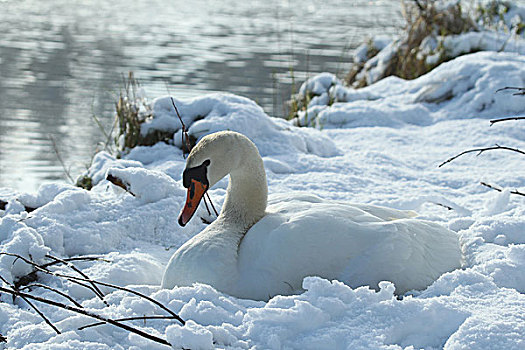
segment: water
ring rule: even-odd
[[[68,181],[63,165],[74,179],[86,168],[104,136],[95,122],[93,114],[108,131],[113,119],[113,105],[122,83],[122,76],[133,70],[150,98],[170,93],[180,98],[188,98],[214,91],[225,91],[246,96],[256,101],[272,116],[283,116],[286,112],[285,101],[289,98],[293,83],[298,84],[317,72],[328,71],[343,76],[349,69],[352,50],[366,38],[378,34],[396,34],[402,25],[400,2],[393,0],[376,1],[354,0],[290,0],[286,1],[200,0],[195,1],[109,0],[78,1],[64,0],[0,0],[0,185],[24,191],[35,191],[42,182]]]

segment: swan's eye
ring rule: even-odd
[[[204,161],[202,165],[207,166],[209,166],[211,163],[212,162],[208,159]]]

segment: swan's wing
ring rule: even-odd
[[[411,210],[401,210],[365,204],[359,204],[347,202],[333,201],[328,201],[314,195],[306,193],[296,192],[291,194],[282,194],[272,195],[268,202],[269,206],[269,211],[278,212],[285,210],[292,212],[296,212],[300,210],[304,210],[305,207],[310,207],[317,204],[334,205],[346,207],[352,207],[365,212],[381,221],[389,221],[399,219],[416,217],[417,213]]]
[[[377,282],[384,280],[392,281],[396,286],[396,292],[401,294],[413,289],[423,289],[429,285],[445,272],[460,268],[461,253],[457,235],[453,232],[437,224],[427,221],[411,219],[402,219],[381,224],[377,230],[385,230],[383,239],[377,241],[376,245],[352,258],[341,276],[341,280],[345,281],[352,286],[368,285],[377,289]]]
[[[240,244],[239,254],[240,290],[245,290],[247,295],[256,295],[260,298],[267,298],[276,294],[288,294],[301,289],[303,279],[307,276],[320,276],[330,279],[337,279],[347,264],[348,260],[362,249],[366,249],[368,245],[373,244],[373,238],[358,243],[360,232],[358,224],[353,223],[335,210],[328,211],[307,209],[300,213],[269,213],[249,230]],[[357,228],[351,230],[352,225]]]
[[[268,214],[249,230],[241,243],[239,254],[240,287],[255,293],[260,292],[262,298],[277,294],[288,294],[301,287],[302,279],[306,276],[315,275],[330,279],[339,279],[352,286],[370,285],[375,288],[380,280],[388,280],[395,282],[399,291],[426,286],[442,272],[457,268],[459,260],[459,244],[454,233],[436,224],[414,219],[385,220],[378,216],[391,215],[390,209],[379,210],[372,206],[363,207],[322,200],[314,196],[302,196],[272,204],[268,209],[275,212]]]
[[[385,221],[389,221],[393,220],[411,218],[415,217],[418,215],[415,211],[409,210],[399,210],[390,208],[364,204],[349,204],[366,212]]]

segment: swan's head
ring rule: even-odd
[[[211,134],[203,137],[197,145],[193,148],[188,157],[183,175],[183,186],[188,189],[186,202],[179,216],[178,222],[181,226],[185,226],[193,216],[202,198],[208,189],[240,165],[240,159],[244,153],[246,147],[255,147],[251,141],[245,136],[236,132],[228,131],[224,131]]]

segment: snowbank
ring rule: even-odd
[[[464,268],[445,274],[425,290],[397,299],[391,282],[381,282],[379,293],[366,287],[353,289],[339,282],[310,277],[303,280],[304,294],[272,298],[268,303],[237,299],[220,293],[205,284],[160,291],[159,286],[164,267],[174,250],[206,226],[199,218],[214,220],[202,207],[185,229],[178,226],[175,219],[185,199],[181,181],[184,160],[180,148],[165,144],[135,148],[121,160],[106,153],[98,154],[89,173],[96,183],[91,192],[65,185],[44,186],[35,194],[24,194],[4,189],[0,192],[9,203],[0,218],[0,251],[20,254],[37,262],[46,262],[45,254],[67,257],[83,254],[100,255],[109,261],[88,261],[75,263],[83,272],[96,279],[132,288],[160,301],[187,321],[185,327],[172,320],[127,321],[148,333],[169,341],[174,348],[209,349],[216,348],[239,349],[440,349],[522,349],[525,345],[525,202],[522,196],[511,195],[509,190],[525,187],[522,156],[511,152],[487,152],[477,157],[466,155],[440,169],[437,164],[467,148],[498,144],[525,149],[525,123],[518,121],[489,125],[487,118],[525,114],[525,97],[494,91],[506,85],[525,86],[525,57],[515,54],[482,52],[458,58],[411,82],[390,77],[360,91],[345,89],[332,75],[324,74],[307,81],[304,88],[320,94],[309,105],[308,114],[322,130],[295,127],[285,121],[271,119],[249,100],[224,93],[176,102],[194,138],[224,128],[247,133],[259,147],[268,173],[269,192],[275,196],[295,191],[314,193],[325,198],[375,204],[418,211],[423,218],[443,224],[459,234],[465,256]],[[109,325],[78,329],[92,322],[86,317],[49,306],[37,305],[62,332],[59,336],[20,299],[2,293],[0,305],[0,334],[6,337],[9,349],[165,349],[166,347]],[[108,307],[87,289],[64,280],[39,274],[39,281],[74,296],[85,309],[111,318],[166,314],[162,309],[135,295],[103,287]],[[31,271],[24,263],[9,256],[0,256],[0,272],[9,282]],[[164,97],[153,105],[163,125],[179,128]],[[222,180],[209,192],[218,208],[224,200],[227,181]],[[104,180],[107,174],[117,175],[127,182],[134,196]],[[34,287],[33,295],[68,302],[49,290]],[[479,180],[506,188],[500,193],[479,185]],[[28,215],[22,205],[40,207]],[[66,266],[56,266],[58,272],[72,274]],[[334,95],[337,103],[324,102]]]
[[[281,119],[271,118],[266,115],[261,107],[254,102],[246,98],[228,94],[212,94],[207,96],[196,98],[188,102],[172,99],[183,118],[184,123],[189,126],[187,134],[197,140],[208,134],[222,130],[230,130],[242,133],[249,137],[258,147],[262,154],[276,154],[292,152],[311,153],[326,157],[333,156],[338,154],[336,147],[330,139],[324,135],[310,130],[299,130],[291,129],[289,123]],[[155,117],[149,123],[143,124],[141,129],[142,133],[148,133],[152,130],[163,130],[168,129],[175,132],[174,141],[177,146],[182,147],[181,124],[173,109],[171,97],[167,96],[153,100],[153,113]]]
[[[376,126],[399,127],[407,124],[416,125],[430,125],[440,120],[479,118],[490,118],[516,115],[524,111],[523,101],[510,93],[497,91],[508,86],[522,86],[525,79],[525,56],[510,53],[481,52],[462,56],[441,65],[429,73],[414,80],[405,80],[395,77],[388,77],[368,87],[357,90],[343,86],[342,82],[331,74],[325,73],[311,78],[302,85],[299,91],[299,95],[314,94],[306,110],[298,113],[296,124],[314,126],[318,128],[345,128],[361,126]]]
[[[425,74],[444,62],[454,59],[461,55],[482,51],[525,53],[525,6],[509,1],[478,1],[470,4],[460,1],[437,0],[420,3],[405,3],[403,14],[406,21],[404,32],[396,38],[392,38],[381,36],[370,39],[355,50],[351,69],[346,78],[347,83],[355,87],[362,87],[370,85],[389,76],[397,76],[409,79],[413,79]],[[298,98],[299,103],[304,104],[304,100]]]

